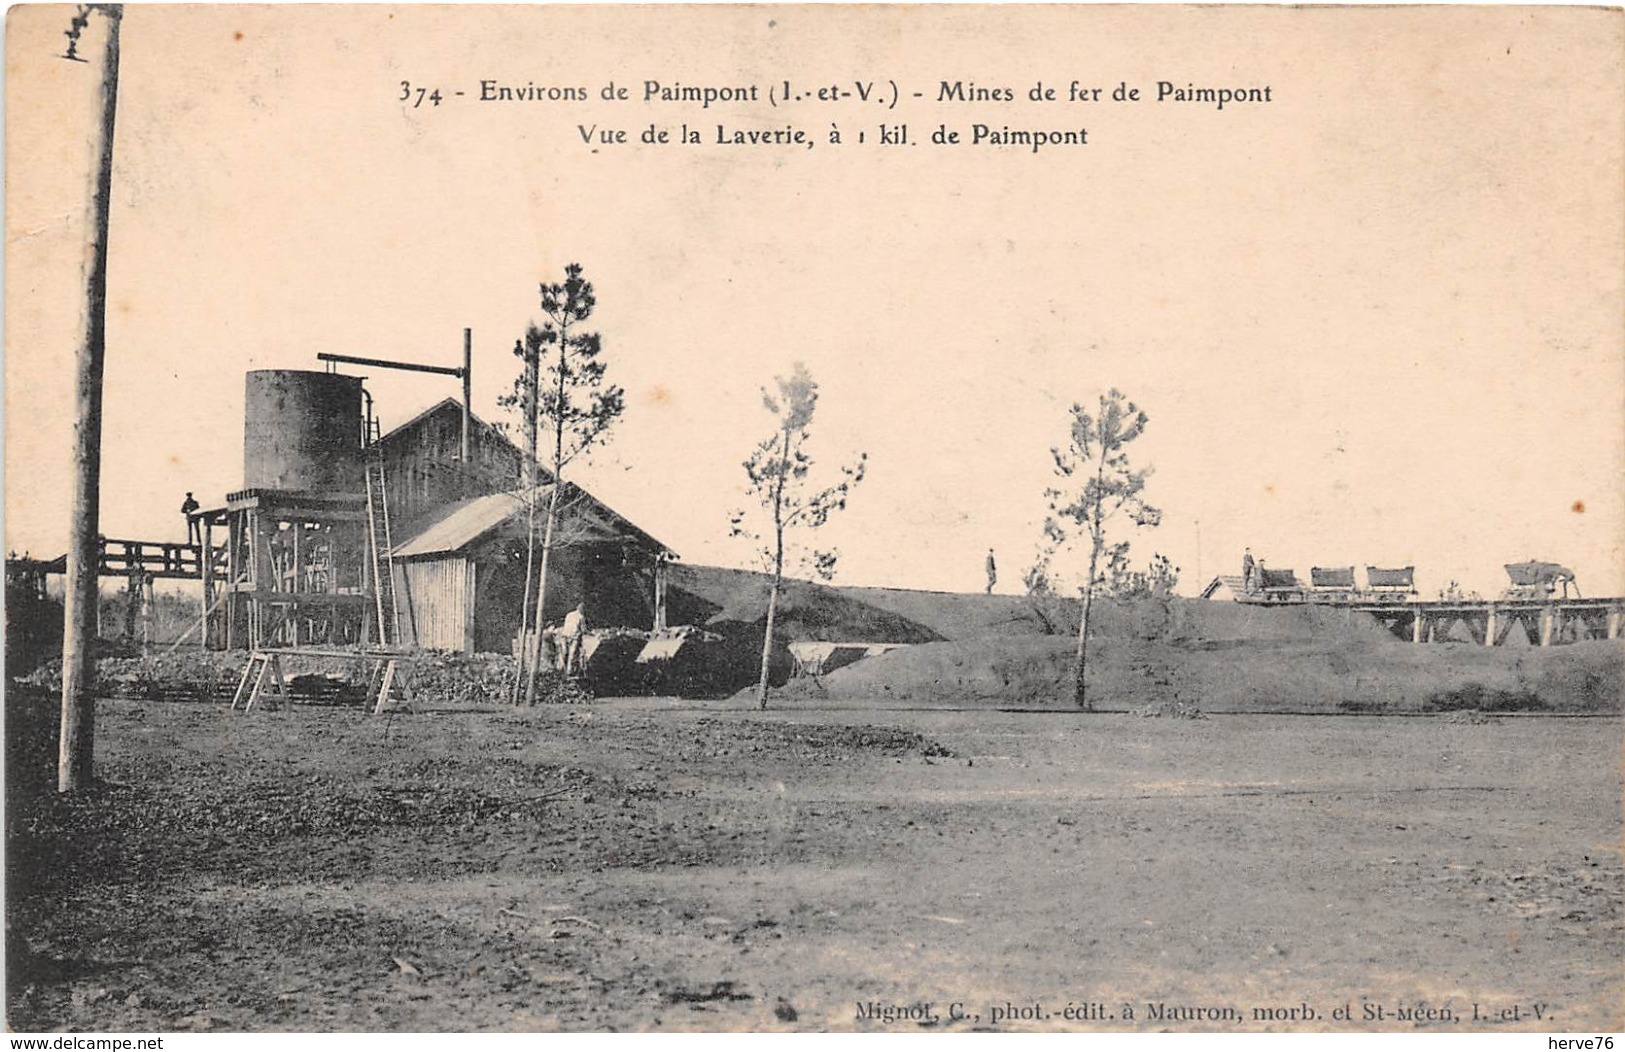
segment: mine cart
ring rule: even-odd
[[[1414,575],[1414,565],[1400,568],[1383,568],[1367,566],[1367,583],[1368,591],[1380,597],[1404,598],[1415,594]]]
[[[1344,602],[1352,599],[1355,589],[1354,576],[1354,567],[1352,566],[1325,568],[1316,566],[1311,568],[1311,590],[1309,594],[1310,601],[1327,602]]]
[[[1260,591],[1267,602],[1303,602],[1306,597],[1304,587],[1291,569],[1276,569],[1260,568],[1258,572],[1260,581]]]
[[[1530,560],[1519,563],[1504,564],[1510,583],[1502,597],[1507,599],[1542,600],[1552,598],[1561,590],[1562,598],[1569,598],[1571,586],[1574,597],[1579,598],[1580,593],[1574,571],[1555,563]]]

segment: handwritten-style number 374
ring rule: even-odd
[[[431,90],[420,86],[415,88],[407,81],[401,81],[402,93],[398,101],[405,102],[411,101],[412,108],[418,108],[426,101],[437,107],[441,104],[442,97],[438,88]]]

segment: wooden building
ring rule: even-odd
[[[461,457],[462,406],[449,397],[376,440],[376,452],[386,480],[399,634],[402,644],[447,651],[508,653],[519,626],[525,573],[528,503],[521,491],[524,453],[496,428],[471,416],[469,463]],[[544,623],[555,623],[579,602],[585,602],[589,626],[647,628],[663,623],[664,565],[673,556],[663,544],[580,488],[567,483],[560,500],[563,513],[549,570]],[[551,481],[550,473],[538,466],[537,558]]]
[[[524,453],[495,427],[470,415],[470,463],[463,463],[461,452],[462,405],[450,396],[380,437],[375,444],[387,484],[387,498],[394,537],[401,538],[415,533],[427,522],[443,515],[446,508],[461,501],[494,493],[514,491],[523,486]],[[549,473],[539,467],[539,482],[551,481]]]
[[[393,549],[402,643],[429,649],[463,652],[508,652],[521,624],[521,605],[526,569],[528,503],[521,492],[478,496],[446,506]],[[549,565],[543,623],[555,623],[582,602],[589,627],[650,628],[663,626],[665,565],[672,555],[661,543],[583,491],[566,483],[561,516]],[[550,487],[536,490],[537,558]]]
[[[183,576],[202,578],[205,641],[228,648],[360,644],[508,653],[519,628],[525,574],[528,503],[520,493],[525,455],[496,428],[469,415],[469,455],[463,456],[463,407],[448,397],[380,437],[360,377],[298,370],[262,370],[247,374],[244,488],[228,495],[225,507],[196,513],[207,558]],[[556,622],[578,602],[585,602],[590,626],[643,628],[662,624],[666,547],[579,488],[566,484],[561,500],[565,511],[549,569],[545,621]],[[538,497],[544,505],[551,493],[551,475],[538,466]]]

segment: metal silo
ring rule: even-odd
[[[244,488],[338,495],[364,494],[362,463],[362,380],[358,377],[316,371],[263,370],[246,373],[244,453]]]

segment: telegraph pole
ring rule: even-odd
[[[76,395],[74,504],[66,563],[65,626],[63,649],[63,686],[58,765],[58,791],[67,792],[86,786],[92,778],[94,730],[94,651],[97,631],[99,539],[99,498],[103,373],[106,334],[107,260],[122,4],[81,5],[67,34],[69,42],[64,58],[81,62],[76,53],[78,39],[92,12],[100,12],[107,20],[101,96],[102,106],[96,179],[90,207],[91,253],[85,279],[86,303],[83,343],[78,353]]]

